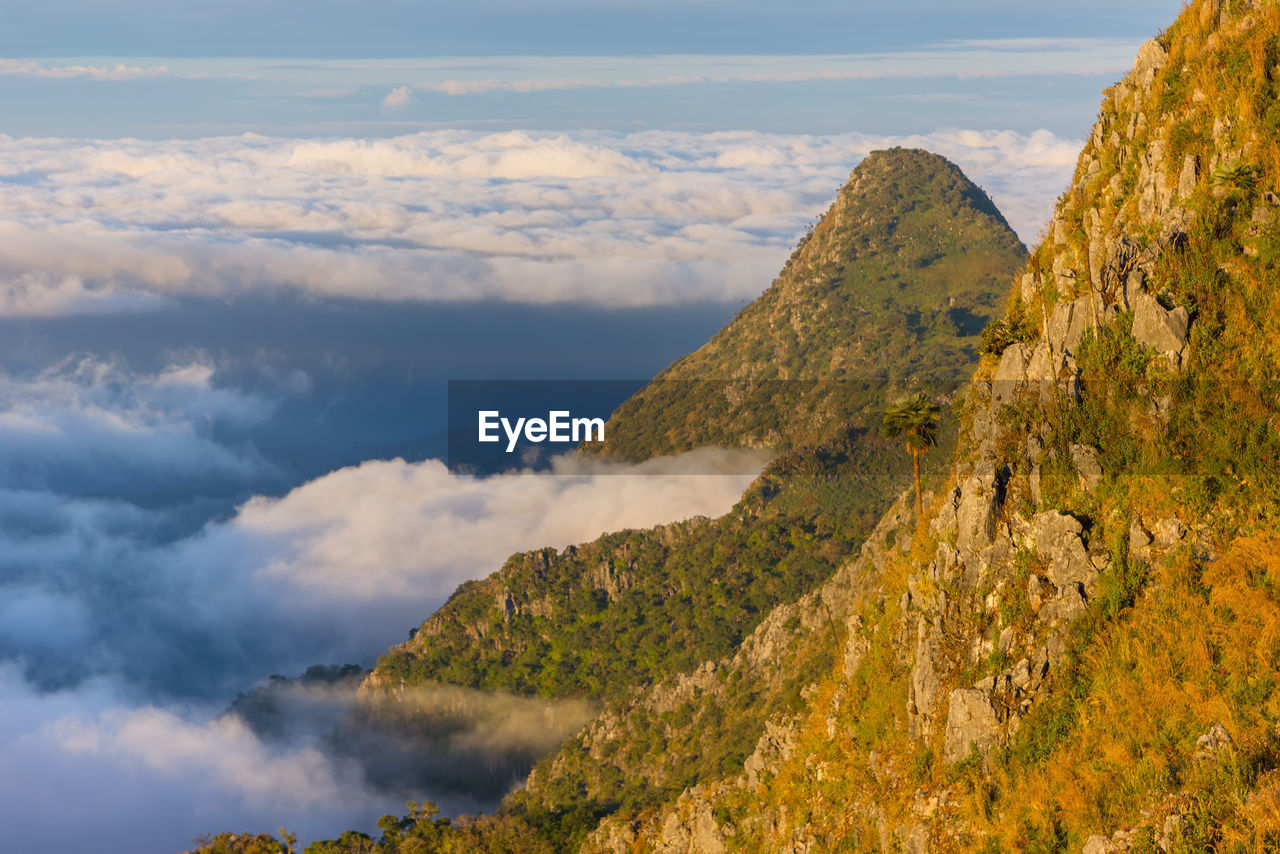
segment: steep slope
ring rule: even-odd
[[[871,154],[854,172],[830,210],[798,249],[773,287],[708,345],[669,369],[681,382],[714,369],[753,378],[749,408],[764,417],[783,452],[726,517],[609,535],[575,548],[515,555],[497,574],[464,586],[407,641],[387,653],[363,685],[360,725],[414,731],[414,710],[401,699],[415,685],[439,682],[555,698],[586,697],[605,704],[597,729],[610,729],[623,754],[614,761],[552,761],[530,794],[468,829],[470,846],[489,845],[509,831],[529,851],[533,832],[552,850],[564,850],[610,812],[658,803],[666,793],[730,772],[749,754],[770,713],[796,706],[803,661],[790,641],[775,648],[766,676],[743,663],[722,690],[708,690],[706,661],[729,660],[744,637],[762,631],[795,635],[794,628],[775,606],[801,597],[846,563],[906,481],[907,456],[878,436],[877,423],[892,381],[899,390],[929,385],[941,395],[952,391],[972,366],[978,329],[998,307],[1012,271],[1026,259],[1023,247],[985,195],[944,159],[924,152],[897,150]],[[668,444],[649,448],[628,440],[628,457],[694,447],[711,440],[738,445],[759,445],[754,427],[727,411],[714,435],[698,432],[708,421],[662,428]],[[678,729],[691,739],[658,747],[652,720],[685,717]],[[641,424],[654,399],[642,392],[614,423]],[[783,340],[775,328],[780,317],[804,335]],[[662,700],[668,681],[689,695]],[[844,345],[852,328],[865,339],[857,348]],[[686,404],[706,394],[708,387],[693,387]],[[763,399],[758,390],[790,377]],[[771,611],[776,626],[757,628]],[[769,340],[770,355],[753,352]]]
[[[647,531],[620,532],[563,553],[547,550],[515,556],[490,578],[464,585],[410,640],[386,654],[365,686],[370,699],[391,687],[436,681],[554,696],[607,697],[728,654],[775,604],[793,600],[827,578],[858,543],[901,486],[903,455],[881,439],[873,421],[886,402],[885,374],[904,387],[932,381],[940,394],[953,390],[972,363],[973,336],[962,336],[949,318],[993,311],[1012,271],[1025,257],[1020,243],[988,200],[952,163],[926,152],[896,149],[867,156],[772,287],[704,347],[674,364],[663,376],[685,379],[725,372],[771,379],[791,374],[812,380],[775,386],[768,401],[748,394],[710,436],[711,416],[661,429],[669,444],[651,448],[625,438],[636,425],[673,416],[677,408],[651,413],[652,388],[670,386],[660,379],[622,407],[614,419],[630,456],[691,448],[711,438],[727,444],[755,444],[754,427],[735,414],[748,408],[801,449],[773,464],[729,516]],[[687,386],[684,402],[708,413],[708,393],[723,402],[722,387]],[[805,335],[775,342],[766,357],[754,350],[776,337],[781,316]],[[841,343],[855,327],[876,340],[878,349],[849,350]]]
[[[908,481],[909,457],[879,437],[878,418],[893,390],[927,388],[945,396],[972,370],[979,326],[999,307],[1013,270],[1025,261],[1024,249],[987,198],[949,162],[925,152],[895,150],[869,155],[770,290],[703,349],[670,368],[680,382],[725,371],[749,380],[746,402],[711,416],[727,385],[692,383],[681,405],[696,405],[708,418],[665,423],[657,445],[631,437],[610,450],[632,457],[717,443],[779,447],[782,451],[729,514],[717,520],[696,519],[647,531],[623,531],[562,551],[548,549],[514,556],[490,578],[466,584],[405,643],[388,652],[362,686],[357,731],[387,727],[399,736],[423,728],[412,701],[415,686],[440,683],[553,698],[589,698],[602,708],[592,725],[537,768],[525,790],[509,799],[497,815],[459,823],[424,850],[572,851],[605,815],[628,821],[688,787],[733,773],[752,752],[771,715],[795,712],[813,673],[829,670],[836,653],[804,642],[823,626],[833,638],[856,595],[814,596],[814,587],[863,589],[866,580],[849,574],[862,543]],[[619,426],[664,418],[645,391],[615,416]],[[402,826],[437,839],[435,819],[409,816]],[[357,851],[365,842],[354,836],[315,851]]]
[[[983,327],[997,314],[1009,278],[1025,261],[1025,249],[988,197],[953,164],[934,153],[900,148],[873,152],[858,165],[830,208],[805,237],[774,283],[704,346],[672,364],[614,414],[606,429],[607,442],[583,450],[638,460],[706,445],[790,448],[823,441],[834,427],[865,422],[868,412],[884,407],[886,394],[923,387],[942,395],[965,379]]]
[[[839,633],[811,632],[803,643],[836,656],[837,666],[813,674],[800,712],[776,719],[741,773],[696,786],[633,820],[606,822],[583,849],[591,851],[1242,851],[1280,851],[1280,308],[1280,144],[1280,10],[1275,3],[1199,0],[1156,40],[1145,44],[1127,78],[1106,91],[1100,116],[1044,243],[1036,249],[1007,313],[989,337],[1005,346],[983,363],[966,396],[966,428],[953,472],[930,503],[929,522],[896,549],[873,537],[853,573],[879,582],[851,603]],[[817,595],[834,602],[846,572],[843,568]]]

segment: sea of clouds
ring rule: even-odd
[[[246,136],[177,141],[14,139],[0,136],[0,316],[49,316],[71,312],[131,310],[193,295],[232,299],[248,293],[289,292],[321,299],[556,302],[618,306],[751,300],[767,285],[806,224],[826,207],[854,164],[869,151],[893,145],[924,147],[953,159],[988,191],[1026,242],[1032,242],[1070,178],[1079,143],[1049,134],[954,130],[903,138],[852,134],[820,136],[733,132],[698,134],[662,131],[565,133],[434,131],[387,139],[304,140]]]
[[[193,529],[186,500],[219,494],[231,481],[252,482],[271,462],[223,441],[220,428],[265,416],[267,402],[216,385],[216,369],[202,363],[176,365],[150,376],[96,363],[61,366],[28,383],[0,382],[0,472],[0,697],[0,823],[12,841],[74,851],[91,831],[100,851],[177,851],[201,831],[224,829],[274,830],[282,822],[312,837],[362,825],[403,805],[393,795],[370,788],[358,766],[325,749],[320,731],[279,744],[262,740],[239,721],[219,715],[236,694],[271,673],[296,674],[314,662],[367,662],[437,607],[459,582],[487,574],[518,550],[586,541],[606,531],[728,511],[752,477],[685,473],[714,468],[714,461],[659,460],[619,477],[616,467],[562,461],[555,475],[519,474],[483,479],[451,475],[440,461],[375,460],[330,473],[275,497],[258,496]],[[111,495],[110,479],[125,479],[128,486]],[[75,823],[59,820],[74,805]]]
[[[655,464],[642,475],[623,477],[562,463],[560,473],[476,479],[450,474],[438,460],[408,462],[390,454],[304,480],[257,441],[283,407],[343,373],[342,344],[332,341],[332,357],[251,386],[216,353],[174,353],[149,368],[65,341],[51,348],[31,331],[87,315],[132,316],[204,300],[260,312],[264,296],[326,304],[586,304],[603,311],[749,301],[768,285],[806,225],[824,210],[858,158],[890,144],[926,147],[952,158],[990,193],[1026,242],[1032,242],[1070,176],[1079,144],[1044,132],[946,131],[911,137],[773,135],[763,133],[436,131],[380,140],[231,137],[167,141],[0,138],[0,320],[42,346],[5,342],[23,367],[0,363],[0,822],[17,846],[76,851],[90,828],[99,851],[174,852],[204,830],[293,827],[312,837],[359,825],[399,806],[365,784],[359,770],[313,743],[268,744],[221,712],[238,692],[273,673],[292,675],[315,663],[367,662],[421,621],[463,580],[485,576],[514,551],[586,541],[606,531],[726,512],[751,478],[684,474],[689,461]]]

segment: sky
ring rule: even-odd
[[[175,852],[201,833],[292,826],[307,839],[361,825],[402,806],[403,796],[373,787],[314,731],[273,743],[222,713],[240,690],[313,664],[370,663],[442,602],[459,582],[491,573],[513,551],[586,541],[607,530],[728,511],[750,478],[685,474],[690,470],[741,470],[715,451],[625,476],[563,462],[558,473],[467,479],[439,462],[447,379],[645,379],[704,341],[771,282],[800,237],[869,150],[896,145],[928,148],[953,160],[986,189],[1026,244],[1034,244],[1070,176],[1104,88],[1124,75],[1139,44],[1172,19],[1181,4],[938,2],[784,4],[765,0],[482,2],[223,2],[0,2],[0,625],[0,826],[19,843],[75,851],[90,827],[100,852]]]
[[[963,4],[914,0],[892,4],[706,0],[696,2],[563,0],[534,4],[504,0],[471,3],[380,0],[363,4],[234,0],[228,3],[58,1],[36,4],[8,3],[0,44],[0,132],[12,135],[190,137],[230,134],[391,136],[425,129],[721,129],[817,133],[912,133],[951,127],[1051,132],[1079,139],[1096,110],[1097,92],[1129,65],[1134,49],[1179,9],[1173,2],[1030,4],[994,0]]]

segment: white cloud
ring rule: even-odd
[[[407,86],[399,86],[394,89],[383,99],[383,106],[393,109],[407,106],[412,100],[412,90]]]
[[[226,298],[272,290],[367,300],[500,300],[535,303],[581,302],[613,306],[752,299],[771,281],[807,222],[827,206],[857,160],[875,148],[906,144],[935,150],[954,160],[989,191],[1026,241],[1033,239],[1069,178],[1079,143],[1039,132],[945,130],[914,136],[645,132],[429,132],[381,140],[292,140],[253,136],[158,142],[0,139],[0,316],[48,316],[73,312],[135,310],[190,294]]]
[[[1017,77],[1031,75],[1087,75],[1128,70],[1137,42],[1121,38],[995,38],[948,41],[916,48],[840,54],[707,54],[556,56],[498,56],[333,60],[285,58],[169,57],[155,65],[131,65],[113,60],[0,58],[0,74],[56,80],[81,79],[123,81],[165,76],[191,80],[225,79],[254,82],[257,94],[271,97],[346,98],[370,87],[392,92],[383,103],[395,107],[415,89],[459,96],[591,88],[627,88],[735,83],[782,83],[899,78]]]
[[[411,84],[417,90],[459,97],[507,93],[523,94],[562,90],[610,88],[640,88],[734,84],[780,84],[897,79],[931,79],[1014,78],[1035,75],[1093,75],[1125,71],[1137,46],[1129,39],[1097,39],[1011,38],[978,40],[955,40],[913,49],[847,54],[807,55],[678,55],[635,57],[558,57],[553,61],[529,57],[481,60],[452,67],[442,63],[420,68],[427,77]]]
[[[155,374],[138,374],[114,363],[87,358],[66,360],[27,378],[0,372],[0,476],[8,489],[40,489],[73,481],[83,492],[118,491],[130,485],[146,484],[156,478],[181,479],[192,489],[203,480],[239,481],[260,473],[266,464],[251,448],[232,450],[215,439],[212,432],[216,427],[245,428],[270,416],[273,405],[260,397],[215,385],[213,364],[197,361],[175,364]]]
[[[94,680],[72,690],[36,692],[13,666],[0,662],[0,785],[0,824],[6,828],[7,841],[18,849],[78,850],[92,837],[92,848],[105,854],[165,854],[186,848],[197,833],[220,830],[272,832],[282,824],[332,836],[351,826],[370,826],[379,813],[398,805],[365,789],[358,769],[341,763],[308,745],[277,749],[260,741],[236,718],[212,718],[207,712],[134,704],[106,680]],[[67,819],[73,803],[74,820]]]
[[[0,75],[24,76],[60,80],[79,78],[103,81],[124,81],[171,75],[171,71],[166,65],[152,66],[129,66],[122,63],[111,65],[70,65],[14,59],[0,58]]]
[[[229,519],[168,544],[153,541],[165,514],[113,501],[0,491],[0,655],[0,798],[0,826],[18,847],[74,850],[92,826],[95,851],[163,853],[180,849],[198,832],[222,830],[272,831],[282,823],[314,838],[372,824],[377,815],[401,809],[400,795],[371,793],[354,767],[324,751],[320,729],[280,744],[264,744],[236,720],[218,719],[193,696],[222,709],[229,698],[269,672],[297,673],[314,662],[369,661],[434,609],[459,582],[495,571],[512,551],[586,541],[607,530],[646,526],[698,514],[718,515],[731,508],[750,476],[681,473],[714,468],[718,454],[704,452],[696,459],[656,461],[626,475],[562,462],[559,475],[503,475],[482,480],[449,475],[439,463],[372,462],[330,474],[278,498],[254,498]],[[459,749],[484,752],[517,747],[546,751],[519,723],[538,710],[493,710],[483,732],[466,733]],[[156,380],[158,387],[200,385],[198,372],[178,371]],[[446,808],[474,810],[477,806],[427,792]],[[61,820],[74,803],[76,821]]]
[[[440,462],[371,461],[327,474],[277,497],[252,497],[227,518],[206,522],[212,506],[277,477],[242,435],[272,412],[272,405],[256,395],[220,385],[212,365],[197,358],[145,375],[89,358],[23,377],[0,374],[0,604],[0,657],[21,660],[48,686],[107,673],[161,694],[223,696],[266,672],[296,672],[318,661],[366,660],[403,636],[465,580],[486,576],[517,551],[589,541],[601,533],[726,512],[749,483],[751,475],[686,473],[726,471],[722,464],[742,455],[710,452],[620,468],[560,460],[554,475],[525,473],[481,479],[450,474]],[[730,471],[757,471],[763,461],[750,455]]]
[[[481,479],[450,474],[441,462],[370,461],[317,479],[278,499],[256,498],[241,508],[235,519],[191,544],[194,552],[253,551],[257,579],[287,585],[294,595],[332,603],[417,601],[419,612],[449,594],[461,581],[489,574],[514,552],[547,545],[561,548],[624,528],[643,528],[696,515],[718,516],[729,509],[753,478],[752,474],[705,474],[717,470],[743,470],[741,456],[758,472],[761,462],[747,452],[701,452],[632,466],[586,465],[562,459],[555,474],[517,474]]]

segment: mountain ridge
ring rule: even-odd
[[[775,719],[743,772],[693,787],[634,821],[602,823],[583,851],[1060,851],[1107,852],[1275,851],[1280,842],[1280,737],[1276,683],[1280,512],[1280,357],[1276,294],[1280,100],[1280,10],[1275,3],[1202,1],[1187,5],[1171,27],[1143,46],[1126,78],[1109,89],[1072,181],[990,339],[997,343],[966,391],[964,433],[951,474],[935,480],[925,526],[905,531],[903,549],[872,541],[860,560],[880,563],[881,588],[854,606],[839,664],[807,685],[805,709]]]
[[[779,450],[823,441],[838,424],[866,423],[887,395],[925,388],[940,396],[958,385],[980,342],[979,332],[996,314],[1008,279],[1025,259],[1025,248],[988,196],[946,158],[917,149],[874,150],[858,164],[828,210],[807,233],[770,287],[700,348],[674,362],[615,412],[606,427],[607,442],[583,448],[586,453],[635,460],[712,445],[764,447]]]

